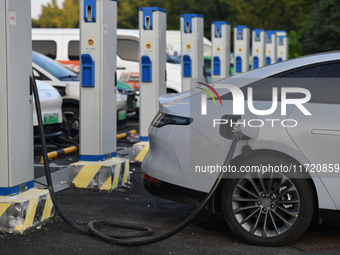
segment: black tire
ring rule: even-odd
[[[79,127],[80,123],[79,112],[79,108],[78,106],[70,105],[72,106],[67,105],[62,108],[63,118],[62,130],[63,130],[67,139],[77,143],[79,142]]]
[[[282,172],[274,174],[243,173],[235,178],[228,178],[225,183],[222,191],[221,202],[222,209],[225,220],[230,228],[235,234],[241,240],[253,245],[276,246],[284,245],[293,241],[303,234],[310,224],[313,217],[315,201],[312,187],[307,177],[296,173],[286,173]],[[287,159],[277,156],[256,156],[248,159],[238,166],[263,166],[267,165],[276,166],[290,166],[291,162]]]

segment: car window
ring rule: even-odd
[[[281,100],[281,87],[295,87],[308,89],[311,93],[312,88],[318,68],[319,67],[315,66],[295,71],[290,71],[287,73],[282,74],[276,77],[266,79],[265,81],[260,83],[253,86],[253,99],[260,101],[272,101],[272,91],[273,87],[278,88],[278,99]],[[300,93],[288,93],[286,98],[298,98],[306,96]]]
[[[79,41],[75,41],[75,40],[73,41],[69,41],[68,48],[68,56],[69,60],[79,60],[79,51],[80,53],[79,46]]]
[[[173,55],[166,54],[166,62],[176,64],[180,64],[181,62],[181,58],[177,57]]]
[[[124,60],[133,61],[139,61],[139,44],[137,41],[129,39],[117,39],[117,53],[120,58]]]
[[[340,104],[340,62],[336,63],[326,64],[320,66],[317,74],[317,78],[313,87],[312,93],[312,97],[311,101],[317,103],[321,103]]]
[[[53,59],[57,59],[56,58],[57,45],[55,41],[49,40],[33,40],[32,43],[32,47],[33,51],[36,51]]]
[[[253,100],[260,101],[272,101],[273,96],[272,91],[273,87],[278,88],[278,100],[281,101],[281,87],[295,87],[309,89],[307,90],[312,91],[312,88],[318,68],[318,66],[314,66],[298,70],[290,70],[272,77],[266,78],[251,84],[242,88],[246,101],[247,99],[247,91],[248,87],[253,87]],[[306,95],[299,93],[288,93],[286,98],[300,98]],[[220,98],[223,100],[231,100],[232,98],[231,93],[227,93]]]
[[[34,63],[42,68],[51,74],[58,79],[64,81],[79,81],[79,77],[69,70],[60,64],[49,58],[43,55],[36,52],[32,52],[32,59],[33,63]]]

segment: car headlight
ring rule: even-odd
[[[156,116],[152,122],[152,126],[157,127],[162,127],[166,125],[188,125],[194,120],[191,118],[183,117],[171,115],[160,112],[156,115]]]

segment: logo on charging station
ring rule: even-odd
[[[189,43],[186,44],[186,49],[189,50],[193,49],[192,48],[192,45]]]
[[[145,45],[145,47],[147,50],[151,50],[152,49],[152,45],[151,42],[148,41]]]
[[[221,47],[219,46],[216,47],[216,52],[221,52]]]
[[[89,38],[87,41],[87,45],[91,47],[93,47],[95,43],[95,40],[93,38]]]

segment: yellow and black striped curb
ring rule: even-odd
[[[4,196],[0,197],[0,231],[4,232],[23,233],[27,229],[38,224],[51,217],[54,213],[54,209],[48,190],[38,189],[34,188],[22,193],[15,196]]]
[[[145,142],[143,141],[138,143],[137,143],[133,145],[133,155],[135,156],[135,160],[137,163],[141,163],[143,162],[146,155],[149,150],[149,142]]]
[[[71,186],[79,188],[94,189],[109,191],[111,191],[117,188],[121,187],[121,185],[129,181],[130,175],[130,165],[129,160],[120,158],[112,158],[105,161],[94,162],[90,162],[82,161],[75,163],[70,166],[70,180]]]

